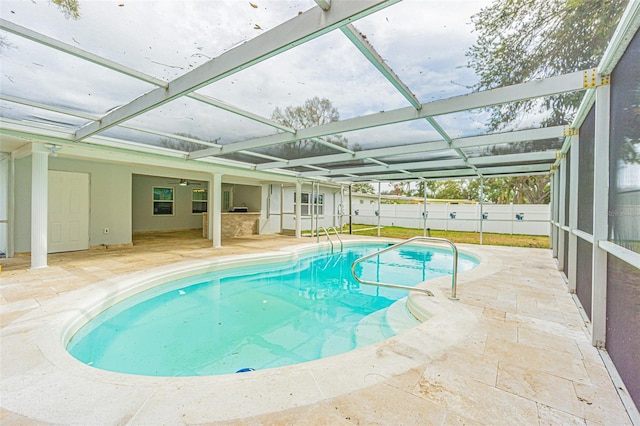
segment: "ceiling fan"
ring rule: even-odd
[[[179,180],[177,183],[180,186],[190,186],[194,185],[199,186],[203,183],[199,182],[190,181],[186,179],[179,179]],[[168,181],[168,183],[176,183],[175,181]]]

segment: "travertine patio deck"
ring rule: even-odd
[[[136,377],[124,376],[113,383],[101,383],[83,375],[89,368],[64,372],[39,352],[39,341],[33,341],[34,327],[46,320],[47,311],[59,301],[66,300],[94,283],[175,263],[228,255],[270,252],[302,242],[291,237],[269,235],[223,241],[224,248],[213,249],[210,242],[190,233],[150,235],[136,240],[135,247],[49,255],[49,267],[30,271],[28,257],[1,260],[0,291],[2,329],[1,398],[1,424],[209,424],[213,423],[250,424],[421,424],[546,425],[550,424],[627,425],[631,423],[596,349],[590,345],[586,327],[548,250],[482,246],[462,246],[492,259],[492,267],[479,277],[464,273],[460,278],[458,307],[474,320],[471,326],[450,332],[461,334],[444,350],[427,349],[429,341],[421,341],[418,332],[404,333],[361,353],[372,358],[371,363],[354,370],[341,370],[341,356],[318,368],[270,370],[255,375],[264,379],[262,383],[252,380],[235,392],[228,375],[215,387],[206,379],[165,384],[160,380],[140,387]],[[87,382],[82,398],[60,395],[60,387],[45,377],[55,372],[60,382],[67,375]],[[105,385],[119,386],[121,398],[104,399]],[[290,387],[283,390],[278,378],[290,375]],[[67,401],[64,406],[47,404],[54,398]],[[386,357],[393,369],[378,361]]]

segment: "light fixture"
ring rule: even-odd
[[[54,144],[46,144],[48,145],[44,145],[50,150],[50,156],[52,157],[56,157],[58,156],[57,151],[62,147]]]
[[[186,186],[188,185],[188,181],[187,181],[184,179],[180,179],[179,185],[182,186]]]

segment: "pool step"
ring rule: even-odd
[[[348,351],[358,347],[363,347],[392,337],[396,334],[413,327],[419,324],[419,321],[409,313],[406,307],[406,297],[395,302],[386,309],[379,310],[361,319],[356,328],[355,336],[351,335],[348,330],[344,330],[344,333],[339,333],[332,336],[324,342],[321,351],[321,356],[325,357]]]
[[[414,327],[421,323],[420,321],[413,316],[406,307],[407,297],[397,301],[386,310],[386,320],[389,327],[397,334],[401,332]]]
[[[406,297],[395,302],[387,308],[373,313],[362,319],[356,328],[356,343],[357,347],[363,347],[394,336],[398,333],[418,325],[419,321],[412,316],[408,311],[406,307]]]

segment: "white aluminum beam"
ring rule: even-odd
[[[379,166],[389,167],[389,164],[383,162],[374,158],[367,158],[364,160],[375,164],[381,165]]]
[[[567,206],[566,203],[566,194],[569,189],[567,186],[567,182],[570,176],[569,174],[568,165],[566,158],[562,158],[561,162],[556,174],[559,176],[559,200],[558,205],[559,213],[558,220],[560,227],[558,230],[558,260],[557,269],[563,272],[566,278],[567,272],[564,268],[565,259],[564,252],[565,244],[568,244],[568,238],[564,238],[570,233],[562,229],[568,222],[566,215]]]
[[[532,141],[562,137],[565,127],[560,125],[551,127],[493,134],[453,139],[451,144],[444,141],[436,141],[407,145],[358,151],[354,155],[344,154],[334,154],[286,161],[282,162],[266,163],[258,165],[256,169],[263,170],[274,168],[293,167],[311,164],[324,164],[344,161],[365,160],[373,158],[447,150],[453,147],[462,149],[466,148],[518,142],[523,141]]]
[[[609,180],[610,176],[609,163],[610,141],[609,137],[610,127],[610,85],[602,85],[596,89],[594,149],[594,162],[593,166],[594,176],[593,188],[594,192],[593,203],[593,233],[594,241],[592,255],[592,290],[591,299],[592,344],[599,348],[605,348],[606,341],[607,309],[607,287],[608,283],[607,270],[607,252],[600,247],[599,242],[608,240],[609,214]]]
[[[222,151],[215,149],[207,149],[191,153],[189,158],[193,159],[241,150],[274,145],[335,134],[340,134],[362,129],[416,120],[439,115],[486,107],[539,97],[548,96],[561,93],[584,90],[584,71],[579,71],[568,74],[474,93],[431,102],[422,105],[422,109],[418,110],[412,107],[407,107],[325,124],[319,126],[298,130],[296,135],[281,134],[251,139],[230,144],[225,146]]]
[[[331,148],[335,150],[343,152],[352,155],[356,152],[347,148],[324,140],[319,138],[313,138],[312,141],[324,146]]]
[[[630,1],[607,47],[597,68],[597,71],[600,76],[610,74],[617,64],[620,58],[624,53],[631,40],[640,27],[640,2],[636,1]],[[575,117],[571,126],[574,129],[579,129],[595,101],[595,89],[589,89],[583,98]],[[571,140],[569,135],[566,139],[561,151],[563,153],[567,153]],[[559,164],[558,160],[555,165]]]
[[[341,30],[356,47],[371,63],[416,109],[420,109],[422,106],[420,102],[406,85],[400,79],[362,34],[351,23],[341,27]]]
[[[387,172],[414,170],[437,169],[443,167],[465,167],[463,160],[456,158],[457,159],[424,161],[412,163],[391,164],[386,166],[358,166],[345,168],[331,169],[328,173],[308,172],[302,173],[302,177],[310,177],[322,175],[330,177],[330,176],[350,174],[355,175],[368,173]]]
[[[324,175],[328,172],[330,172],[330,170],[328,169],[315,166],[311,165],[306,165],[302,167],[304,167],[319,171],[324,172],[319,174],[322,176]]]
[[[242,154],[268,160],[275,161],[285,161],[285,160],[281,158],[259,153],[248,151],[239,151],[240,154]]]
[[[153,77],[108,59],[104,58],[42,34],[4,19],[0,18],[0,28],[16,35],[55,49],[120,73],[157,86],[165,88],[169,85],[167,82]]]
[[[328,177],[338,175],[353,174],[353,175],[374,173],[381,172],[407,171],[412,170],[421,171],[432,169],[459,167],[463,170],[467,167],[472,166],[484,166],[500,165],[504,166],[509,164],[518,165],[524,162],[547,161],[550,163],[544,165],[548,171],[552,160],[554,160],[556,155],[555,151],[545,151],[541,152],[523,153],[471,158],[467,163],[461,159],[456,159],[442,160],[436,159],[427,161],[415,162],[405,162],[397,164],[392,164],[385,167],[375,166],[357,166],[348,168],[336,169],[332,169],[328,173],[308,172],[300,174],[305,177],[310,177],[323,175]]]
[[[166,88],[157,88],[139,97],[127,104],[108,113],[99,121],[93,122],[76,131],[75,140],[81,140],[196,90],[293,48],[353,21],[368,15],[399,1],[400,0],[364,0],[355,2],[346,0],[333,0],[330,10],[326,12],[319,8],[312,9],[242,44],[203,64],[170,82]]]
[[[166,81],[141,72],[92,53],[34,31],[0,18],[0,28],[4,29],[14,34],[79,58],[85,60],[158,87],[167,88],[169,83]],[[201,102],[267,125],[284,131],[290,133],[296,133],[294,129],[258,115],[199,93],[189,93],[188,97]],[[96,121],[99,118],[91,118]]]
[[[218,108],[246,118],[292,134],[297,131],[293,128],[289,127],[245,110],[207,96],[194,92],[186,95],[188,97]]]
[[[598,66],[598,73],[607,75],[611,73],[617,64],[620,58],[624,53],[627,47],[640,27],[640,2],[636,0],[630,1],[606,49]]]
[[[490,177],[492,175],[499,175],[507,173],[514,173],[527,174],[531,172],[544,172],[549,173],[551,164],[534,164],[532,165],[519,165],[507,166],[493,167],[481,168],[477,169],[486,177]]]
[[[550,164],[537,164],[533,165],[520,165],[480,168],[478,169],[485,178],[495,175],[501,176],[505,174],[525,174],[527,175],[542,172],[548,173],[550,169]],[[476,177],[477,173],[471,169],[455,169],[453,170],[441,170],[422,172],[418,172],[412,173],[413,178],[423,178],[427,179],[432,178],[440,178],[447,179],[459,177]],[[380,180],[384,181],[407,180],[406,174],[398,173],[394,174],[382,174],[361,176],[359,181],[367,181]]]
[[[97,116],[65,108],[56,107],[11,96],[0,94],[0,99],[10,102],[29,106],[70,116],[92,120],[99,120]],[[160,131],[133,126],[125,124],[121,124],[117,127],[120,127],[145,133],[194,143],[211,147],[221,147],[222,145],[197,139]],[[278,162],[286,161],[285,159],[249,151],[240,151],[238,152],[246,155]],[[67,138],[72,139],[72,135]],[[333,147],[335,145],[327,144]]]
[[[51,126],[40,123],[27,123],[6,118],[0,117],[0,135],[5,135],[50,142],[71,141],[73,140],[73,133],[67,129],[55,128]]]
[[[20,104],[61,114],[89,120],[99,120],[98,116],[93,115],[78,111],[65,108],[56,107],[37,102],[27,100],[11,96],[0,94],[0,99],[10,102]],[[122,124],[118,127],[120,127],[141,132],[185,141],[200,144],[204,146],[215,147],[221,147],[221,145],[197,139],[160,131]],[[274,160],[275,156],[269,159]]]
[[[117,126],[120,127],[145,133],[183,141],[189,142],[206,146],[215,147],[220,147],[221,145],[214,143],[205,141],[198,139],[193,138],[156,130],[123,124]]]
[[[497,177],[501,178],[506,177],[529,176],[540,176],[550,174],[546,171],[541,172],[523,172],[505,173],[501,173],[497,175],[491,176],[481,176],[484,178],[488,178]],[[457,179],[462,179],[477,178],[477,175],[469,174],[468,176],[464,176]],[[431,181],[436,180],[441,180],[440,177],[430,178],[420,178],[422,179]],[[455,177],[451,179],[455,179]]]
[[[331,0],[315,0],[316,4],[324,11],[326,11],[330,10],[331,6]]]
[[[575,294],[577,286],[577,237],[574,233],[578,226],[578,203],[579,171],[580,167],[579,156],[580,145],[579,136],[574,136],[572,139],[570,157],[571,168],[569,182],[569,207],[570,205],[568,225],[571,231],[568,236],[569,251],[568,254],[568,269],[567,273],[568,283],[568,289],[570,293]]]
[[[190,93],[188,97],[215,107],[249,119],[281,130],[290,133],[294,133],[297,131],[292,128],[260,116],[198,93]],[[62,114],[94,121],[100,120],[99,116],[78,111],[67,108],[61,108],[8,95],[0,94],[0,99],[11,102]],[[146,129],[139,127],[120,124],[120,127],[161,136],[167,135],[175,139],[187,140],[191,142],[201,143],[203,145],[213,147],[220,147],[221,145],[204,142],[196,139],[182,138],[176,135],[169,133]],[[150,80],[154,77],[148,77]]]
[[[470,158],[469,163],[477,166],[488,165],[492,165],[512,163],[519,163],[534,162],[547,161],[549,166],[556,157],[556,151],[540,151],[538,152],[529,152],[513,154],[497,155],[478,157]]]
[[[4,94],[0,94],[0,100],[32,107],[49,111],[78,118],[82,118],[88,120],[95,120],[100,118],[95,115],[89,114],[79,111],[58,107],[24,99]]]
[[[341,28],[342,31],[347,37],[385,78],[397,89],[414,108],[421,109],[422,105],[406,84],[400,79],[373,47],[362,33],[355,28],[351,23]],[[433,117],[425,117],[430,124],[442,137],[447,143],[452,144],[450,136],[446,133]],[[462,152],[456,149],[456,153],[466,162],[469,158]],[[374,161],[370,158],[369,161]]]

